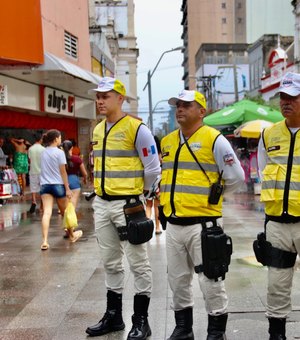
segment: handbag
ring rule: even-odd
[[[78,222],[76,213],[75,208],[72,202],[70,201],[69,201],[65,210],[63,220],[63,228],[66,229],[70,229],[75,228],[78,226]]]

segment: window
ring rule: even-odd
[[[226,9],[226,3],[223,2],[221,5],[222,7],[222,9]]]
[[[222,24],[226,24],[226,18],[222,18]]]
[[[242,18],[237,18],[238,25],[239,24],[243,23],[242,22]]]
[[[237,8],[240,9],[242,8],[242,6],[241,2],[238,2]]]
[[[78,55],[78,41],[77,37],[74,36],[68,32],[65,31],[64,37],[65,45],[65,54],[74,58],[77,59]]]

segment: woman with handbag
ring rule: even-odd
[[[57,147],[61,144],[61,134],[59,130],[51,129],[44,136],[43,141],[46,147],[41,156],[41,189],[40,193],[43,205],[42,229],[43,241],[41,246],[41,250],[49,250],[48,236],[49,226],[53,208],[54,200],[56,200],[59,210],[64,213],[67,203],[67,199],[71,199],[73,194],[69,186],[66,168],[66,158],[64,152]],[[82,231],[75,231],[72,227],[69,231],[71,242],[76,242],[82,235]]]

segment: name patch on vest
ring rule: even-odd
[[[280,150],[280,145],[275,145],[277,146],[272,146],[267,149],[267,152],[273,151]]]
[[[190,144],[190,148],[193,152],[197,151],[201,149],[201,143],[199,142],[195,142]]]

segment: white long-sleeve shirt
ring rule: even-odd
[[[156,145],[154,138],[151,132],[146,125],[142,124],[139,128],[136,139],[135,145],[140,159],[143,164],[144,168],[144,190],[146,191],[150,190],[153,184],[161,173],[161,168]],[[109,130],[114,124],[107,122],[107,130]]]

